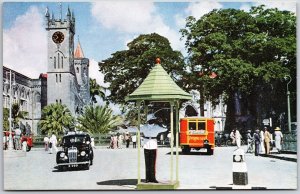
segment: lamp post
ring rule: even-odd
[[[289,87],[288,87],[290,83],[292,80],[290,76],[291,75],[287,75],[283,78],[286,80],[289,80],[287,84],[287,100],[288,116],[288,130],[290,134],[291,131],[291,122],[290,107],[290,94]]]
[[[15,75],[10,69],[9,74],[10,75],[9,78],[10,91],[9,108],[9,137],[8,150],[13,150],[13,146],[12,133],[12,93],[13,95],[12,91],[12,87],[13,89],[12,84],[14,87],[15,85]],[[12,73],[14,76],[14,80],[13,85],[12,82]]]

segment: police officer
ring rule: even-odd
[[[141,131],[144,135],[144,152],[146,175],[146,182],[148,182],[159,183],[157,182],[155,174],[156,174],[155,170],[157,153],[157,139],[156,139],[159,133],[167,131],[167,128],[160,127],[159,125],[155,124],[146,124],[141,127]]]

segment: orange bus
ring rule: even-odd
[[[187,118],[182,118],[180,121],[180,144],[183,153],[188,153],[192,150],[190,149],[193,148],[199,151],[202,147],[203,148],[207,150],[207,154],[212,155],[213,155],[214,151],[215,144],[214,129],[214,119],[212,118],[207,118],[189,117],[185,117]]]

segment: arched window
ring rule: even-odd
[[[58,52],[58,68],[60,68],[60,54]]]
[[[62,104],[62,100],[60,98],[60,104]]]
[[[77,73],[79,73],[79,68],[77,66],[76,71],[77,69]]]
[[[54,63],[54,69],[56,69],[56,57],[55,56],[53,61]]]

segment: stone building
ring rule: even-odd
[[[54,15],[50,16],[48,8],[46,9],[45,17],[46,29],[48,33],[48,44],[47,67],[47,73],[41,73],[38,79],[33,79],[22,74],[3,66],[3,102],[4,108],[9,108],[10,104],[10,94],[12,94],[12,104],[17,102],[20,106],[20,110],[28,113],[27,118],[21,121],[20,126],[24,123],[32,129],[33,134],[38,135],[39,131],[37,127],[38,122],[41,118],[42,110],[44,106],[54,103],[60,103],[66,105],[74,116],[76,116],[82,112],[84,106],[88,104],[90,100],[89,81],[89,59],[85,58],[79,41],[75,51],[74,50],[75,20],[74,13],[71,13],[70,9],[68,8],[65,20],[61,15],[56,19]],[[12,85],[12,91],[10,91],[10,84]],[[11,83],[10,80],[10,73],[12,76]]]

